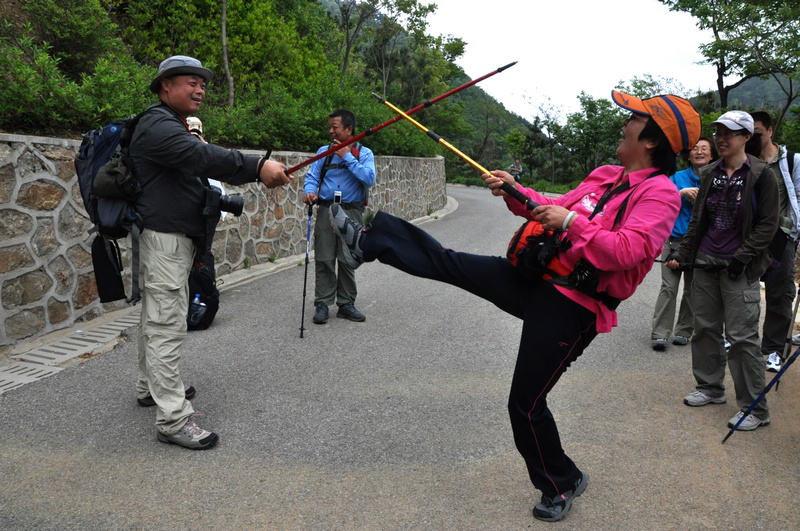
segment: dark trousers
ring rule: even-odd
[[[571,488],[581,473],[562,448],[555,421],[547,405],[547,395],[567,368],[583,351],[596,335],[596,314],[565,297],[550,284],[542,280],[526,281],[505,258],[462,253],[447,249],[425,232],[413,225],[383,212],[378,212],[362,241],[365,262],[378,260],[412,275],[448,283],[487,300],[506,312],[523,320],[522,334],[509,399],[508,407],[516,445],[525,460],[532,483],[547,496],[552,497]]]
[[[764,280],[765,294],[765,309],[763,329],[761,344],[761,351],[763,355],[768,355],[773,352],[777,352],[782,356],[786,346],[787,338],[793,336],[793,320],[792,305],[796,293],[795,278],[795,263],[797,243],[792,241],[788,241],[780,259],[781,264],[778,269],[767,274]]]

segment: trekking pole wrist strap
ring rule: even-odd
[[[260,174],[263,167],[268,159],[268,157],[262,157],[259,162],[257,168],[256,177],[254,182],[259,182],[261,181]]]

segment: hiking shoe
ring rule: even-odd
[[[792,336],[792,344],[795,345],[800,345],[800,334],[797,334]]]
[[[770,372],[776,372],[776,373],[780,371],[782,366],[782,361],[780,355],[776,352],[772,352],[768,357],[766,364],[766,370]]]
[[[717,398],[713,398],[700,391],[696,391],[684,397],[684,403],[689,406],[696,407],[703,406],[711,403],[716,404],[722,404],[726,402],[726,398],[724,396]]]
[[[344,244],[344,256],[346,264],[354,269],[360,266],[363,261],[363,253],[361,249],[359,240],[363,230],[364,226],[346,215],[340,205],[335,203],[330,206],[329,215],[334,231]]]
[[[752,431],[761,426],[765,426],[770,424],[771,420],[768,416],[763,420],[750,413],[741,423],[737,429],[741,431]],[[741,419],[744,413],[740,411],[729,420],[728,425],[729,428],[733,428],[736,424]]]
[[[193,450],[204,450],[212,447],[218,442],[219,438],[217,434],[201,428],[190,418],[178,432],[169,435],[158,432],[157,437],[160,442],[178,445]]]
[[[540,502],[533,509],[533,516],[538,519],[546,521],[556,521],[562,519],[570,509],[573,500],[584,492],[588,484],[589,479],[587,474],[582,472],[580,477],[575,483],[572,489],[556,496],[553,499],[543,495]]]
[[[313,317],[313,323],[318,324],[326,324],[329,318],[329,313],[328,306],[324,304],[317,304],[315,313]]]
[[[137,398],[137,402],[140,407],[151,407],[156,405],[155,401],[152,396],[148,396],[144,398]],[[186,384],[185,388],[185,396],[186,400],[190,400],[194,397],[196,392],[194,387]]]
[[[683,336],[674,336],[672,341],[673,345],[684,346],[688,344],[689,343],[689,339],[687,337]]]
[[[652,349],[656,351],[665,351],[667,347],[667,340],[662,338],[660,338],[652,341]]]
[[[341,318],[345,318],[355,322],[362,322],[366,320],[365,315],[355,308],[354,303],[348,303],[339,307],[336,317]]]

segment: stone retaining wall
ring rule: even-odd
[[[124,301],[105,304],[99,302],[92,268],[90,223],[83,207],[73,160],[81,141],[5,134],[0,134],[0,348],[89,320],[124,306]],[[296,179],[288,186],[273,191],[255,183],[240,187],[226,186],[226,194],[242,194],[245,199],[244,213],[238,218],[229,214],[218,225],[213,246],[218,276],[276,259],[305,253],[307,230],[307,207],[301,203],[306,166],[294,174]],[[407,219],[422,217],[445,206],[446,200],[444,161],[442,157],[430,158],[376,157],[377,184],[371,189],[369,211],[383,210]],[[271,157],[291,167],[311,157],[311,153],[277,152]],[[128,287],[130,272],[126,268],[126,282]],[[257,156],[261,152],[243,150]]]

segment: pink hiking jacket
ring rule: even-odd
[[[519,186],[519,191],[540,205],[550,204],[564,207],[578,214],[566,234],[573,246],[559,255],[561,262],[572,270],[579,258],[584,258],[600,270],[598,290],[623,300],[629,298],[641,283],[662,251],[664,243],[669,236],[680,209],[680,196],[674,184],[664,174],[648,178],[657,169],[651,168],[629,173],[626,178],[630,180],[630,189],[612,197],[592,220],[588,219],[604,192],[623,176],[624,167],[608,165],[597,168],[575,189],[557,198],[548,198],[530,189]],[[563,295],[597,314],[597,333],[609,332],[617,323],[617,313],[591,297],[578,291],[556,286]],[[504,197],[508,208],[517,215],[533,220],[530,211],[513,198]],[[615,219],[626,197],[630,197],[620,225],[612,230]]]

